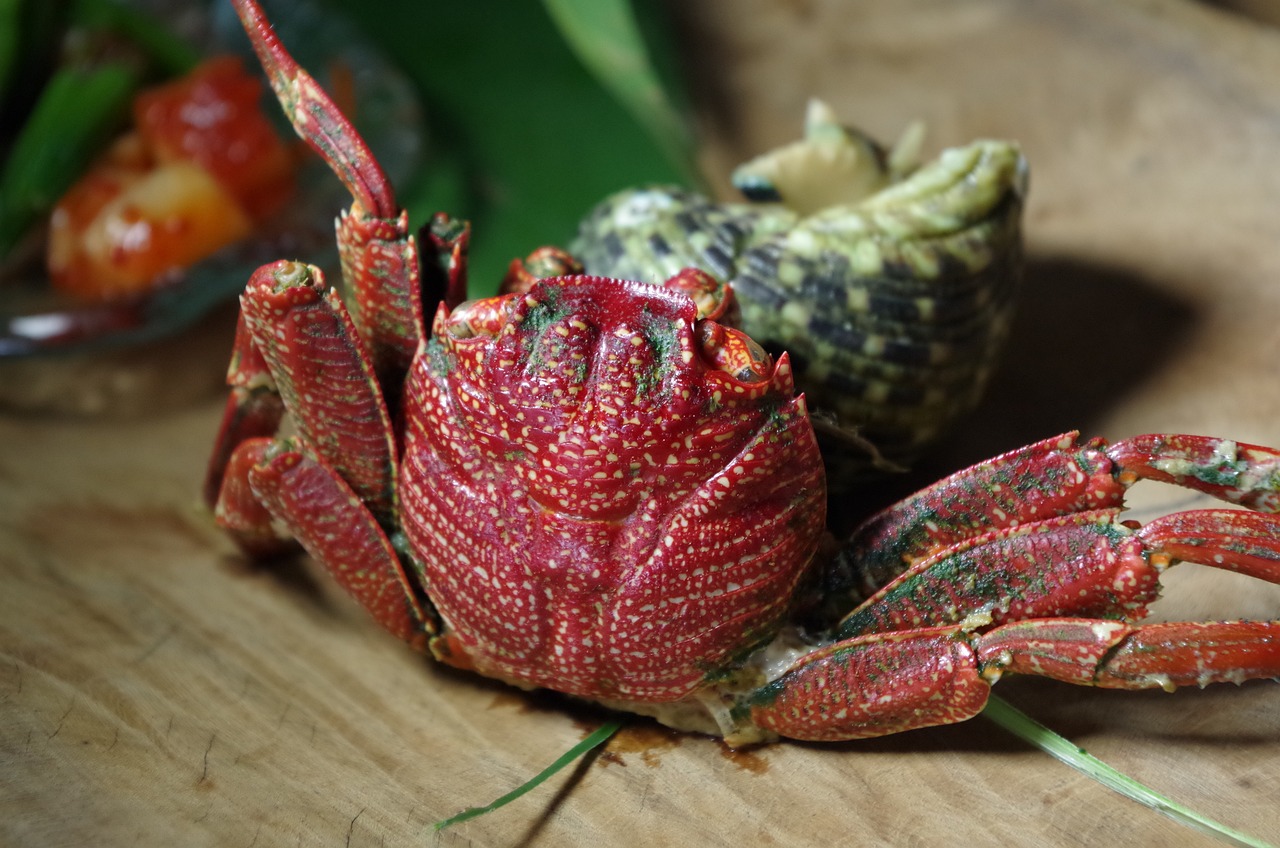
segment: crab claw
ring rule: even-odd
[[[250,35],[255,51],[288,118],[298,133],[329,165],[365,211],[378,218],[394,218],[399,210],[385,174],[355,129],[315,81],[284,48],[261,7],[252,0],[232,0],[244,27]]]
[[[746,334],[711,321],[702,321],[698,323],[697,336],[701,354],[704,361],[740,381],[754,383],[768,380],[773,373],[774,365],[772,357]]]

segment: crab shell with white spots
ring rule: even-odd
[[[578,275],[540,283],[527,292],[438,312],[432,336],[413,364],[406,395],[406,433],[399,494],[402,529],[421,579],[445,627],[431,647],[443,660],[515,683],[607,702],[673,702],[735,672],[748,655],[775,636],[819,543],[825,522],[824,472],[803,398],[796,395],[785,356],[761,380],[745,380],[712,365],[699,346],[697,308],[688,297],[643,284]]]

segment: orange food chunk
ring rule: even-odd
[[[290,150],[275,131],[260,108],[263,85],[257,78],[246,74],[238,57],[222,56],[208,60],[187,76],[138,94],[133,106],[134,122],[148,148],[160,163],[181,160],[196,162],[222,183],[252,218],[259,220],[277,211],[292,189],[294,161]]]
[[[50,219],[47,265],[51,281],[56,290],[84,299],[106,299],[145,290],[178,274],[181,270],[225,246],[249,236],[254,223],[278,211],[293,191],[294,156],[260,111],[261,83],[245,74],[236,57],[218,57],[203,64],[190,75],[139,94],[134,103],[135,130],[121,138],[59,201]]]
[[[228,192],[207,172],[193,163],[179,161],[148,169],[102,167],[80,182],[56,209],[51,219],[48,261],[51,282],[62,292],[89,299],[102,299],[142,291],[213,252],[250,234],[252,223]]]

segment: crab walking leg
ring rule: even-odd
[[[263,556],[284,551],[285,542],[274,530],[277,522],[386,628],[400,638],[422,647],[429,618],[385,530],[394,509],[394,449],[390,420],[364,350],[337,294],[327,290],[319,270],[298,263],[278,262],[257,269],[241,299],[241,321],[230,380],[235,388],[212,460],[207,488],[216,485],[215,517],[251,555]],[[281,408],[288,409],[300,434],[294,439],[273,439]]]
[[[1179,435],[1146,435],[1109,445],[1099,438],[1080,445],[1075,431],[1009,452],[953,474],[869,519],[856,530],[836,559],[828,578],[828,596],[845,598],[845,609],[881,588],[917,560],[979,533],[1085,510],[1121,506],[1125,490],[1139,479],[1153,479],[1176,484],[1265,512],[1280,512],[1280,452],[1270,448],[1207,437]]]
[[[382,527],[336,471],[291,442],[262,438],[243,441],[231,455],[214,515],[245,551],[261,559],[302,547],[391,634],[423,651],[428,637],[434,633],[434,621],[404,570],[398,555]],[[276,534],[277,521],[291,534],[286,539]]]
[[[1271,448],[1211,437],[1176,435],[1149,434],[1117,442],[1106,449],[1107,456],[1117,465],[1121,482],[1127,485],[1137,479],[1153,479],[1201,491],[1220,499],[1262,512],[1280,513],[1280,452]]]
[[[1117,521],[1117,508],[1087,511],[981,535],[920,561],[842,621],[835,643],[803,656],[778,678],[747,698],[736,717],[787,737],[817,740],[856,739],[963,720],[983,709],[988,686],[1006,672],[1033,674],[1080,685],[1137,689],[1280,677],[1280,622],[1194,622],[1136,625],[1158,592],[1160,572],[1177,561],[1189,560],[1280,584],[1280,517],[1239,510],[1205,510],[1171,514],[1139,527]]]
[[[254,559],[266,560],[297,552],[298,544],[294,536],[280,534],[270,512],[250,486],[250,476],[254,468],[263,462],[276,443],[273,438],[261,437],[237,442],[218,469],[218,486],[209,505],[213,508],[216,523],[228,533],[244,552]]]
[[[1127,690],[1158,688],[1173,691],[1177,687],[1280,677],[1280,621],[1175,622],[1136,626],[1121,622],[1084,619],[1049,619],[1014,623],[996,629],[976,639],[979,664],[992,682],[1004,672],[1030,674],[1075,684]]]
[[[435,633],[434,619],[427,612],[386,533],[355,492],[335,470],[290,442],[282,442],[263,456],[247,475],[250,488],[272,516],[283,523],[308,553],[328,570],[335,580],[391,634],[418,649],[425,651],[428,637]]]
[[[1178,513],[1160,518],[1139,529],[1118,520],[1115,508],[1063,516],[979,536],[920,561],[841,621],[836,636],[843,638],[930,626],[965,624],[971,628],[1027,619],[1067,616],[1140,619],[1158,595],[1160,573],[1175,562],[1188,561],[1239,572],[1273,583],[1280,583],[1280,517],[1237,510],[1209,510]]]
[[[1237,510],[1218,509],[1181,512],[1153,519],[1135,533],[1150,550],[1160,552],[1169,562],[1188,561],[1234,571],[1275,583],[1280,583],[1280,520],[1271,515]]]
[[[1218,622],[1161,624],[1142,626],[1092,619],[1046,619],[1013,623],[984,634],[966,632],[957,625],[862,637],[839,642],[802,657],[779,678],[751,695],[736,711],[736,718],[785,737],[815,741],[836,741],[868,738],[966,720],[978,714],[987,702],[990,686],[1005,672],[1031,674],[1080,685],[1128,689],[1164,688],[1280,677],[1280,622]]]
[[[252,439],[273,437],[277,432],[285,412],[283,403],[266,362],[257,349],[241,312],[238,319],[231,361],[228,369],[227,382],[231,389],[207,469],[202,492],[205,503],[211,508],[218,502],[233,454],[241,444]]]
[[[318,457],[334,469],[381,520],[389,518],[393,509],[396,453],[389,415],[366,353],[338,294],[326,286],[320,270],[300,263],[280,261],[259,268],[251,278],[241,299],[242,318],[302,439]]]
[[[961,722],[978,714],[987,701],[990,685],[980,674],[977,656],[966,634],[954,626],[872,636],[839,642],[803,656],[783,675],[750,695],[734,712],[734,718],[789,738],[816,741],[839,741],[875,737],[923,727]],[[730,734],[725,742],[739,744]]]
[[[354,294],[354,319],[368,345],[376,373],[402,377],[423,335],[423,307],[421,303],[417,249],[409,232],[407,214],[399,208],[386,175],[352,125],[310,75],[286,51],[256,0],[234,0],[234,5],[284,111],[297,132],[327,163],[354,197],[352,208],[337,221],[338,239],[343,275]]]

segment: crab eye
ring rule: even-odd
[[[757,383],[769,380],[773,370],[773,358],[758,344],[742,331],[722,326],[714,321],[702,321],[698,323],[697,336],[702,358],[706,363],[744,383]]]
[[[542,279],[580,274],[584,271],[582,263],[567,252],[557,247],[545,246],[535,250],[524,259],[513,259],[498,290],[505,293],[515,293],[528,292],[535,283]]]

